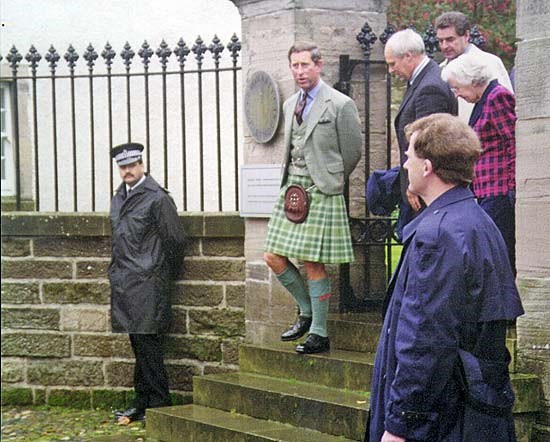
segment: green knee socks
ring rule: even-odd
[[[299,306],[300,310],[300,315],[306,317],[312,317],[312,309],[309,295],[303,279],[298,270],[292,263],[289,263],[286,269],[280,274],[276,275],[277,278],[281,283],[291,294],[295,299]]]
[[[324,337],[328,337],[327,328],[327,321],[329,309],[329,299],[332,294],[331,289],[330,280],[326,277],[325,279],[315,280],[308,280],[309,294],[311,299],[312,317],[312,324],[309,332]]]

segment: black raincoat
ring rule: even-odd
[[[112,331],[116,333],[153,334],[166,332],[170,326],[171,310],[170,295],[172,283],[179,273],[184,255],[185,233],[178,216],[176,206],[166,190],[159,185],[152,177],[147,176],[145,180],[126,197],[126,188],[123,182],[112,199],[110,215],[112,231],[112,258],[109,268],[109,276],[111,287],[111,313]]]

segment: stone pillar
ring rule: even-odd
[[[550,217],[550,80],[546,62],[550,57],[550,3],[545,0],[518,1],[517,9],[517,36],[519,40],[516,58],[517,137],[517,195],[516,216],[518,284],[526,314],[517,320],[519,371],[535,373],[541,376],[543,388],[543,411],[540,418],[544,424],[550,425],[550,295],[550,239],[545,223]]]
[[[297,90],[288,67],[287,53],[292,44],[299,40],[309,40],[318,43],[324,59],[323,80],[333,86],[338,80],[339,55],[348,54],[353,58],[362,58],[362,52],[356,38],[365,22],[369,23],[376,35],[380,35],[386,24],[385,10],[390,0],[342,0],[337,2],[330,0],[303,0],[299,1],[279,0],[231,0],[239,9],[242,19],[242,51],[243,79],[245,87],[248,78],[257,70],[267,71],[277,81],[283,102]],[[266,234],[267,219],[250,219],[246,220],[245,254],[247,266],[246,285],[246,324],[248,342],[259,343],[278,340],[281,332],[295,317],[295,304],[290,296],[275,279],[263,262],[263,245]],[[283,124],[280,125],[275,138],[267,144],[257,144],[244,126],[244,163],[249,164],[281,164],[284,151]],[[380,93],[371,92],[371,122],[377,121],[371,130],[372,145],[385,147],[385,109],[379,113],[379,103],[385,107],[385,99],[378,100]],[[364,171],[359,167],[352,178],[351,205],[354,211],[354,199],[362,201],[364,193]],[[378,41],[373,48],[372,59],[383,59],[382,46]],[[372,84],[384,90],[383,73],[379,72],[378,77],[371,78]],[[330,269],[333,285],[337,290],[338,282],[334,277],[338,269]],[[363,118],[362,99],[355,99]],[[337,307],[337,300],[333,299],[331,308]],[[372,167],[383,167],[383,164],[372,164]],[[362,85],[356,90],[361,94]],[[356,77],[362,77],[359,71]]]

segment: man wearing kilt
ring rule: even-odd
[[[296,347],[296,352],[304,354],[325,352],[330,350],[330,343],[327,332],[327,320],[331,288],[324,264],[333,263],[348,263],[354,260],[344,196],[344,183],[356,166],[361,156],[362,137],[359,115],[354,101],[321,81],[321,74],[323,63],[319,49],[314,43],[301,42],[293,45],[288,54],[290,68],[295,81],[300,90],[285,102],[283,108],[285,119],[285,162],[281,193],[276,203],[269,223],[264,256],[266,262],[281,283],[295,299],[300,309],[299,317],[293,325],[280,336],[282,341],[294,341],[309,332],[307,339]],[[285,193],[289,185],[301,185],[307,192],[309,200],[309,212],[304,222],[297,223],[289,220],[284,211]],[[303,261],[307,277],[305,282],[289,257]]]

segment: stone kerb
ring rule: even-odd
[[[1,215],[2,231],[2,404],[25,404],[29,403],[111,408],[126,405],[132,397],[133,355],[126,335],[112,334],[110,330],[110,290],[107,274],[111,251],[109,218],[105,213],[83,214],[12,212]],[[238,370],[238,347],[245,334],[244,305],[245,294],[244,223],[237,213],[185,213],[180,218],[190,238],[186,254],[183,276],[176,284],[173,294],[173,324],[166,338],[166,361],[175,403],[185,403],[191,399],[192,376]]]

